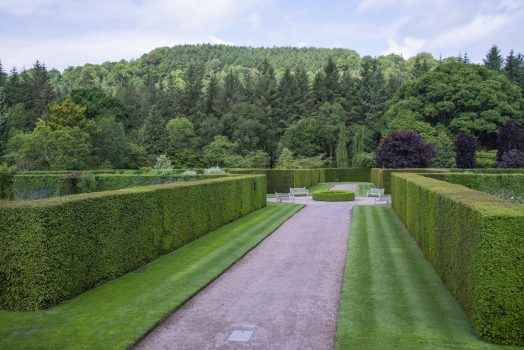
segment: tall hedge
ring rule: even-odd
[[[449,171],[448,169],[432,168],[412,168],[400,169],[378,168],[372,168],[370,176],[371,181],[376,187],[380,188],[384,188],[387,194],[391,193],[391,174],[401,172],[404,173],[434,173],[445,172]]]
[[[500,199],[491,195],[461,186],[414,174],[396,173],[392,175],[392,193],[393,207],[448,288],[464,309],[477,333],[486,340],[502,344],[524,345],[524,242],[524,206]]]
[[[34,173],[25,173],[16,175],[11,184],[11,189],[14,199],[30,200],[35,199],[43,199],[58,196],[88,192],[115,190],[131,187],[158,184],[172,183],[178,181],[186,181],[219,176],[222,177],[228,175],[187,175],[177,174],[165,176],[161,176],[149,174],[127,173],[112,173],[102,174],[89,172],[82,175],[79,179],[69,176],[72,173],[46,172],[38,172]],[[89,189],[82,186],[82,179],[90,176],[92,177],[92,183]]]
[[[505,193],[514,195],[524,197],[524,174],[516,173],[505,174],[499,173],[481,174],[444,173],[440,174],[428,174],[427,176],[437,179],[443,180],[447,182],[464,186],[473,189],[494,194],[501,193]]]
[[[288,192],[291,187],[310,187],[322,182],[347,182],[351,181],[358,182],[368,182],[370,179],[370,168],[321,168],[319,169],[229,169],[228,171],[233,174],[263,174],[267,176],[267,182],[268,186],[267,193],[282,192]]]
[[[369,168],[324,168],[325,180],[327,182],[369,182],[371,169]]]
[[[75,195],[35,201],[0,201],[0,289],[0,308],[10,310],[32,310],[46,307],[72,297],[104,281],[109,280],[136,269],[158,257],[180,247],[213,230],[240,217],[265,206],[266,181],[264,176],[240,176],[218,179],[131,188],[122,190]]]

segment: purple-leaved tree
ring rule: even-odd
[[[460,133],[456,138],[454,143],[456,156],[456,164],[457,168],[476,168],[476,141],[471,135],[464,133]]]
[[[422,168],[427,167],[429,160],[436,155],[435,149],[430,145],[425,143],[421,135],[413,131],[395,131],[384,138],[375,152],[375,159],[378,166],[389,168]]]

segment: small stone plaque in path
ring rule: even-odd
[[[243,342],[249,342],[254,332],[249,330],[234,330],[231,334],[228,339],[228,341]]]

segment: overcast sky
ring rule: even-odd
[[[156,47],[190,43],[221,43],[250,46],[295,46],[340,47],[354,49],[362,55],[377,55],[394,52],[409,57],[421,51],[431,52],[435,57],[455,55],[466,52],[473,61],[480,62],[491,45],[497,43],[505,56],[510,49],[524,53],[524,0],[356,0],[350,1],[266,0],[13,0],[0,0],[0,60],[7,69],[13,66],[29,68],[37,58],[48,66],[62,70],[68,66],[136,58]]]

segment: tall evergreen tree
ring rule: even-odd
[[[500,53],[500,51],[496,45],[493,45],[488,52],[485,59],[483,59],[484,66],[488,67],[487,68],[497,72],[501,70],[502,69],[502,65],[504,60]]]
[[[336,157],[336,161],[337,167],[341,168],[350,166],[349,165],[348,151],[349,135],[348,128],[344,125],[340,125],[340,131],[338,137],[336,149],[335,153]]]
[[[185,73],[185,82],[186,82],[184,94],[183,107],[183,113],[187,115],[195,115],[197,110],[201,95],[202,89],[203,71],[203,67],[195,64],[191,64],[188,68]]]
[[[368,56],[365,56],[362,61],[362,66],[360,90],[361,112],[361,118],[358,122],[371,130],[377,130],[377,127],[383,116],[386,102],[390,95],[383,73],[377,64],[377,60]]]
[[[220,103],[220,86],[219,81],[216,75],[212,75],[209,80],[206,91],[205,100],[205,113],[215,115],[219,113]]]
[[[165,154],[167,150],[167,145],[168,137],[166,127],[166,122],[158,110],[156,106],[153,106],[149,112],[144,124],[143,139],[142,141],[147,153],[153,157],[157,156],[161,154]]]
[[[340,91],[340,81],[339,72],[335,62],[331,56],[330,56],[327,63],[324,67],[324,84],[326,102],[332,103],[336,100],[339,95]]]
[[[521,77],[522,71],[521,69],[522,65],[522,59],[519,59],[519,56],[515,54],[513,50],[511,50],[505,61],[504,72],[508,79],[514,83],[518,83]]]
[[[53,100],[55,93],[51,83],[49,75],[45,66],[37,60],[34,65],[33,68],[24,75],[24,82],[25,92],[28,99],[26,103],[26,108],[31,109],[35,112],[37,116],[42,116],[44,110],[49,103]]]

